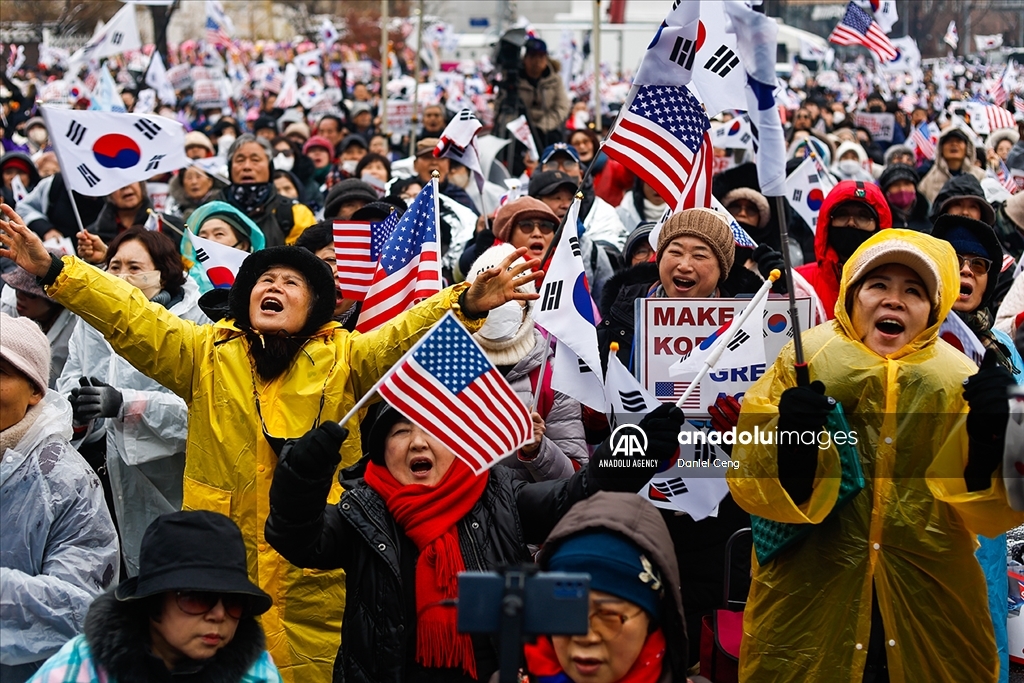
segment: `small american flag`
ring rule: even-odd
[[[507,382],[491,363],[465,328],[448,312],[382,379],[375,389],[383,398],[411,421],[443,444],[479,474],[533,439],[532,421],[528,410]]]
[[[655,383],[655,397],[664,402],[675,402],[680,398],[689,386],[691,382],[681,382],[659,381]],[[694,391],[688,398],[682,407],[683,410],[698,411],[702,409],[699,392]]]
[[[1011,174],[1004,161],[1000,160],[998,169],[996,175],[998,182],[1012,195],[1018,192],[1017,182]]]
[[[603,148],[608,156],[620,162],[647,182],[675,210],[709,206],[711,197],[712,158],[709,120],[698,101],[685,87],[640,85],[632,101],[616,124]]]
[[[1018,96],[1020,95],[1015,95],[1013,99],[1013,106],[1016,114],[1024,114],[1024,97]]]
[[[373,223],[366,221],[335,221],[333,225],[334,244],[337,263],[338,283],[344,297],[353,300],[362,301],[372,283],[378,260],[384,244],[390,236],[401,216],[398,211],[394,211],[381,222]]]
[[[933,138],[927,122],[922,122],[919,126],[913,129],[911,136],[911,143],[915,147],[918,157],[925,159],[934,159],[936,152],[936,142]]]
[[[224,12],[223,8],[218,0],[206,0],[205,42],[209,45],[219,46],[222,45],[230,45],[231,41],[230,33],[233,32],[233,27],[229,19]]]
[[[991,132],[1001,128],[1015,128],[1016,126],[1013,115],[1002,106],[988,105],[984,107],[984,112]]]
[[[372,282],[365,296],[356,329],[360,332],[373,330],[409,308],[420,300],[439,292],[441,288],[440,263],[437,223],[438,211],[437,180],[433,179],[421,191],[401,218],[382,246]]]
[[[883,64],[898,58],[899,52],[872,17],[863,9],[851,1],[848,5],[844,17],[828,37],[829,42],[841,45],[861,45],[869,49]]]

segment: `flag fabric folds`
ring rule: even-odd
[[[473,175],[479,190],[482,192],[486,181],[481,165],[479,154],[475,141],[475,136],[483,125],[475,115],[472,110],[467,108],[458,112],[448,124],[443,131],[433,154],[437,158],[448,158],[456,161],[467,167]]]
[[[177,102],[175,90],[168,79],[165,65],[159,51],[154,50],[147,73],[145,77],[145,83],[151,87],[156,93],[161,102],[174,106]]]
[[[234,32],[234,26],[230,19],[225,13],[221,4],[218,0],[206,0],[205,5],[206,14],[205,27],[205,42],[210,45],[231,45],[231,36]]]
[[[926,120],[913,130],[911,134],[911,145],[915,148],[917,157],[930,160],[935,159],[937,140],[937,136],[934,135]]]
[[[608,406],[608,412],[612,414],[620,424],[626,422],[632,423],[637,422],[647,413],[660,406],[662,402],[646,390],[620,361],[616,353],[609,353],[604,388],[605,396]],[[635,415],[635,420],[631,419]]]
[[[504,378],[491,363],[465,328],[448,312],[378,383],[376,390],[387,402],[411,421],[443,444],[479,474],[533,440],[533,431],[530,413]]]
[[[717,369],[739,367],[765,363],[764,338],[765,295],[747,304],[755,307],[740,328],[736,330],[713,367]],[[704,364],[727,337],[727,331],[741,317],[739,313],[735,318],[695,346],[693,350],[671,366],[669,370],[670,377],[694,375],[700,371]]]
[[[564,394],[597,411],[605,411],[606,405],[602,380],[599,372],[592,369],[575,354],[571,347],[556,338],[556,344],[552,359],[551,388],[555,391]]]
[[[105,57],[116,55],[124,52],[143,49],[136,21],[136,8],[134,4],[126,4],[101,28],[85,46],[78,50],[69,58],[69,62],[72,66],[87,61],[98,61]]]
[[[437,223],[438,215],[437,180],[433,179],[419,193],[382,245],[372,282],[364,298],[356,331],[365,332],[375,329],[417,303],[441,290],[440,259]]]
[[[337,277],[340,290],[345,298],[357,301],[363,300],[372,283],[382,249],[400,219],[400,212],[394,211],[381,222],[357,221],[334,221],[333,226],[334,245],[337,264]]]
[[[843,18],[828,37],[829,42],[840,45],[862,45],[874,54],[880,62],[890,62],[898,56],[898,51],[872,16],[851,1],[847,6],[846,12]]]
[[[684,2],[676,2],[666,18],[662,23],[648,48],[634,77],[633,85],[655,85],[684,86],[690,82],[694,68],[696,55],[699,48],[699,19],[701,3],[688,0]]]
[[[196,260],[215,288],[222,289],[229,289],[232,285],[239,269],[250,253],[194,235],[191,230],[185,229],[184,234],[191,243],[195,251]]]
[[[959,41],[958,33],[955,22],[953,19],[948,25],[947,30],[942,40],[953,49],[957,48]]]
[[[87,196],[104,196],[133,182],[145,180],[155,175],[175,170],[190,164],[184,149],[185,132],[181,123],[153,114],[142,115],[57,109],[50,107],[41,107],[65,180],[73,190]]]
[[[790,205],[804,220],[810,227],[812,232],[816,232],[816,224],[821,204],[834,185],[831,181],[831,177],[824,170],[816,156],[808,156],[790,175],[786,181],[786,196]]]
[[[675,210],[706,206],[710,204],[713,156],[709,120],[696,98],[684,87],[642,85],[638,87],[628,107],[624,108],[602,149],[612,158],[618,161],[642,178]]]

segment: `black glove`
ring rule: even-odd
[[[779,294],[787,294],[788,290],[786,285],[785,272],[785,262],[782,254],[766,244],[762,243],[756,247],[752,255],[752,259],[757,263],[759,273],[763,278],[767,280],[772,270],[779,270],[783,275],[773,283],[772,291]]]
[[[647,436],[648,440],[647,454],[651,457],[663,461],[674,458],[679,446],[678,436],[686,418],[684,412],[672,403],[661,405],[643,417],[638,425]]]
[[[318,480],[331,477],[341,460],[340,449],[348,434],[348,429],[335,422],[323,422],[320,427],[311,430],[299,439],[293,439],[286,442],[280,454],[280,460],[297,475],[305,479]]]
[[[113,387],[93,377],[83,377],[79,380],[81,386],[71,390],[70,400],[73,410],[73,417],[76,422],[83,423],[99,418],[111,418],[117,416],[123,403],[123,396],[121,392]]]
[[[969,440],[968,462],[965,468],[964,475],[968,491],[986,490],[991,484],[991,476],[1001,461],[1006,428],[1009,415],[1008,390],[1015,382],[1010,372],[1001,365],[995,352],[991,349],[986,352],[978,373],[965,380],[964,396],[969,408],[966,424]]]
[[[806,386],[791,387],[783,392],[779,402],[779,417],[776,435],[779,481],[796,505],[800,505],[811,496],[818,459],[818,435],[824,427],[828,416],[836,404],[835,400],[825,395],[825,385],[817,380]],[[801,438],[808,432],[813,434],[814,438]],[[784,436],[784,432],[796,432],[795,436]]]

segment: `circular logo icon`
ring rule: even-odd
[[[733,122],[733,123],[729,128],[728,135],[732,136],[738,134],[742,127],[742,122],[738,119]]]
[[[813,211],[818,211],[823,203],[824,196],[820,188],[813,188],[808,192],[806,201],[809,208]]]
[[[786,316],[777,313],[769,316],[767,322],[768,329],[774,333],[779,333],[784,331],[789,323]]]
[[[138,164],[141,157],[141,150],[132,138],[120,134],[113,133],[102,136],[94,142],[92,149],[95,158],[99,164],[106,168],[128,169]]]
[[[207,269],[206,273],[214,288],[219,289],[230,289],[234,280],[234,275],[228,267],[220,266],[215,266]]]
[[[648,446],[648,439],[644,430],[637,425],[629,424],[621,424],[613,431],[610,438],[610,444],[612,448],[612,456],[639,457],[645,456]]]
[[[592,324],[595,324],[595,319],[592,300],[587,289],[585,278],[585,274],[581,273],[574,284],[572,293],[574,306],[582,317]]]

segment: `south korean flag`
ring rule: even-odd
[[[700,18],[697,35],[698,49],[696,56],[691,85],[706,108],[708,117],[712,117],[724,110],[744,110],[748,107],[744,91],[746,83],[746,73],[738,54],[735,35],[725,32],[726,20],[722,2],[715,0],[701,0],[700,5]]]
[[[671,11],[663,22],[644,56],[633,81],[634,86],[643,85],[660,85],[683,86],[690,82],[695,67],[697,53],[700,47],[698,35],[700,4],[692,1],[676,0]]]
[[[87,196],[104,196],[124,186],[184,167],[191,162],[185,153],[185,131],[181,123],[159,116],[59,109],[43,106],[41,110],[65,179],[71,189]]]

